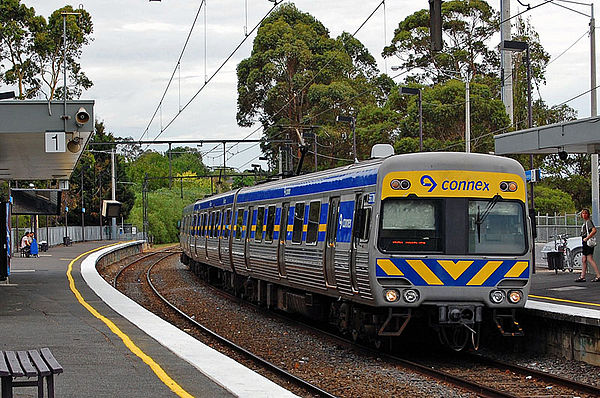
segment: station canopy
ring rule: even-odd
[[[63,101],[28,100],[24,101],[4,101],[0,102],[0,180],[45,180],[50,179],[65,180],[69,178],[94,130],[94,100],[75,100],[67,101],[66,114]],[[66,128],[64,121],[65,113],[67,117]]]
[[[495,144],[495,154],[499,155],[516,154],[549,154],[562,152],[571,153],[585,153],[589,154],[600,153],[600,117],[590,117],[581,119],[506,133],[494,136]]]

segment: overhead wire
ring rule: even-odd
[[[274,2],[273,6],[261,19],[253,28],[248,35],[243,38],[240,42],[227,57],[210,77],[206,80],[205,84],[201,86],[182,108],[161,130],[154,138],[153,141],[159,138],[162,133],[168,129],[178,117],[197,97],[203,90],[222,69],[233,56],[246,41],[251,35],[262,23],[278,5],[278,2]]]
[[[155,117],[161,106],[171,84],[177,70],[180,66],[181,61],[189,41],[194,28],[203,5],[204,5],[206,0],[202,0],[197,11],[194,19],[187,36],[183,47],[178,58],[176,65],[173,71],[166,87],[162,95],[158,105],[155,110],[146,128],[142,134],[139,139],[140,141],[145,136],[149,129]]]

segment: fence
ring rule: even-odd
[[[537,230],[537,235],[536,242],[547,242],[555,239],[554,237],[559,234],[566,234],[570,237],[575,237],[580,236],[581,226],[583,224],[583,220],[579,218],[578,214],[566,214],[562,215],[558,214],[551,215],[547,214],[543,215],[538,213],[536,216]]]
[[[44,241],[48,242],[48,246],[55,246],[59,244],[63,244],[63,237],[68,236],[72,242],[79,242],[84,240],[88,241],[109,240],[143,240],[143,232],[131,233],[130,229],[123,230],[119,228],[115,230],[110,226],[86,226],[83,231],[81,226],[70,226],[66,228],[63,226],[56,226],[54,227],[41,227],[37,230],[38,235],[36,238],[38,243]],[[17,235],[16,227],[11,230],[11,237],[17,250],[20,243],[20,241],[26,230],[27,229],[20,228]]]

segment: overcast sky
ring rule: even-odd
[[[144,1],[89,0],[81,2],[92,18],[94,26],[93,41],[83,51],[82,68],[95,85],[81,97],[96,100],[95,113],[115,135],[139,139],[146,128],[170,78],[201,0],[188,1],[168,0],[148,2]],[[204,57],[204,13],[199,18],[181,63],[181,69],[166,96],[162,110],[156,117],[144,139],[153,139],[167,123],[171,121],[181,106],[185,105],[204,83],[206,75],[210,77],[243,38],[246,21],[245,4],[248,3],[247,22],[249,32],[273,4],[266,0],[208,0],[206,29],[207,57]],[[161,139],[243,139],[255,128],[239,128],[236,123],[236,65],[251,54],[253,34],[208,85],[162,134]],[[548,66],[546,85],[540,88],[541,97],[550,105],[558,104],[588,90],[590,86],[589,38],[587,34],[562,56]],[[554,59],[588,31],[589,18],[549,3],[526,13],[540,35],[541,43]],[[356,35],[376,58],[382,72],[394,64],[393,59],[384,60],[380,55],[384,46],[390,42],[398,22],[419,9],[428,7],[428,0],[387,0],[385,16],[382,7]],[[334,37],[345,31],[354,32],[381,0],[299,0],[294,3],[301,10],[311,14],[323,23]],[[259,148],[244,144],[230,150],[227,165],[246,168],[251,163],[258,163]],[[22,0],[27,6],[33,6],[38,14],[48,17],[52,11],[63,6],[65,2],[53,0]],[[589,93],[568,104],[577,110],[580,118],[590,116]],[[208,165],[222,164],[222,153],[220,149],[204,156]],[[511,2],[511,15],[525,10],[516,0]],[[589,14],[590,7],[561,3]],[[500,0],[489,1],[494,8],[499,9]],[[489,43],[495,45],[500,41],[497,34]],[[531,0],[531,6],[545,2],[541,0]],[[250,137],[260,139],[260,132]]]

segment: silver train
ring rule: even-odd
[[[236,190],[199,200],[184,209],[180,227],[181,261],[198,274],[244,297],[272,308],[299,313],[328,322],[354,338],[372,342],[377,346],[401,334],[411,319],[426,319],[444,343],[458,350],[464,348],[471,340],[476,347],[482,322],[488,313],[502,335],[521,335],[522,331],[515,319],[515,310],[524,306],[530,286],[532,231],[526,201],[526,185],[523,167],[514,160],[490,155],[458,153],[419,153],[376,158],[344,167],[294,177]]]

